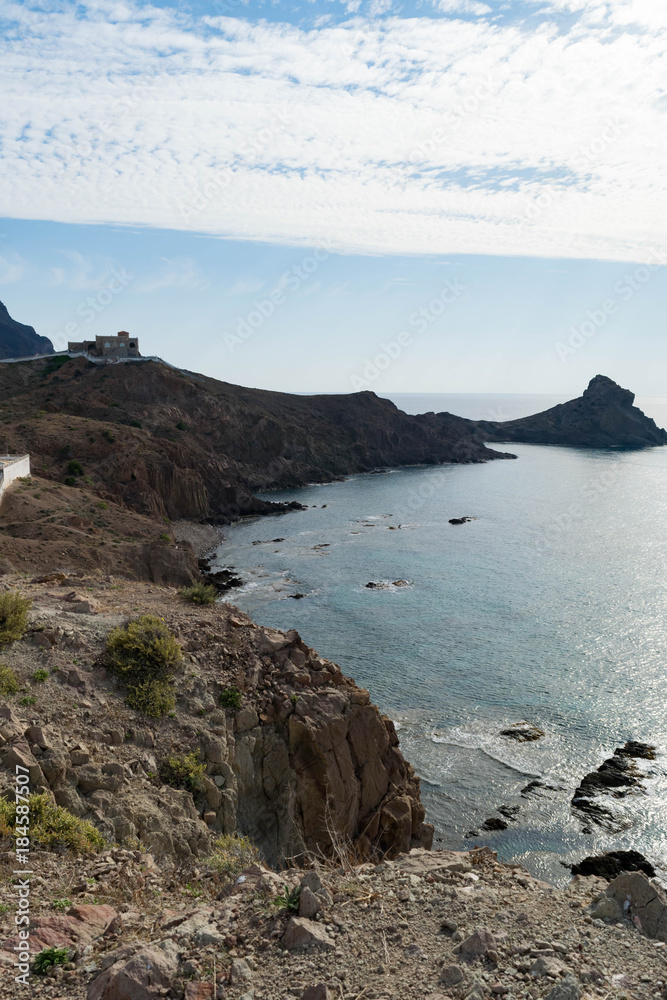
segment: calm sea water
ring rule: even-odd
[[[306,511],[239,523],[231,527],[217,557],[222,565],[234,565],[247,583],[229,597],[265,625],[298,629],[304,639],[370,690],[373,700],[399,723],[402,749],[422,777],[423,796],[440,846],[459,848],[482,842],[558,884],[570,877],[558,862],[612,847],[635,847],[667,870],[667,512],[667,447],[631,453],[520,445],[506,446],[520,458],[477,466],[422,467],[354,477],[342,482],[270,494],[271,499],[295,499],[309,506]],[[646,794],[637,793],[613,805],[625,828],[619,833],[583,834],[568,805],[573,791],[585,773],[629,738],[656,743],[661,755],[647,766]],[[447,409],[469,417],[504,419],[542,410],[563,397],[395,395],[394,402],[412,412]],[[521,806],[517,820],[505,831],[469,839],[465,834],[504,804]],[[519,746],[498,735],[503,726],[523,719],[546,730],[545,740]],[[667,425],[667,397],[637,400],[661,426]],[[537,796],[521,797],[520,790],[535,776],[554,786]],[[365,583],[407,580],[410,586],[370,590]],[[464,514],[477,519],[457,528],[448,524],[448,518]]]

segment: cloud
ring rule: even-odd
[[[25,272],[25,260],[13,251],[6,255],[0,255],[0,284],[4,285],[9,284],[13,284],[21,280]]]
[[[662,220],[666,210],[667,103],[664,90],[667,12],[652,0],[557,0],[533,4],[536,19],[497,18],[360,17],[307,30],[290,24],[221,16],[202,19],[145,4],[97,0],[36,13],[23,4],[4,3],[0,78],[5,99],[1,126],[0,212],[8,217],[179,229],[234,238],[310,247],[326,237],[341,252],[420,254],[480,253],[639,260],[664,242]],[[188,266],[171,261],[156,279],[164,287],[189,287]],[[478,0],[446,0],[459,8]]]
[[[150,293],[170,288],[178,288],[193,291],[201,290],[208,287],[208,281],[201,272],[196,261],[188,257],[162,258],[162,268],[158,273],[143,280],[135,288],[135,292]]]
[[[110,274],[114,267],[118,267],[118,262],[111,258],[100,256],[83,255],[78,251],[68,249],[60,251],[60,255],[65,258],[66,263],[62,266],[49,268],[50,280],[51,285],[63,285],[72,290],[98,290],[107,285]]]
[[[253,294],[261,289],[264,283],[261,279],[250,277],[248,278],[238,278],[235,282],[229,289],[227,293],[232,296],[241,296]]]
[[[434,8],[443,13],[483,15],[493,12],[488,5],[477,0],[432,0]]]

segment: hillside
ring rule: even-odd
[[[0,433],[12,451],[31,453],[33,466],[44,478],[65,482],[72,462],[82,467],[72,475],[134,511],[160,519],[181,517],[225,523],[240,514],[269,512],[270,506],[252,497],[253,491],[328,480],[381,467],[440,462],[480,462],[505,456],[486,448],[473,424],[450,414],[406,415],[392,403],[369,392],[346,395],[301,396],[240,387],[150,361],[137,364],[99,366],[80,358],[59,357],[0,367]]]
[[[11,317],[5,305],[0,301],[0,359],[6,358],[25,357],[40,354],[46,354],[53,353],[53,345],[49,339],[38,335],[33,327],[19,323]]]

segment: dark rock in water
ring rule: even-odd
[[[449,523],[453,525],[460,525],[476,519],[467,515],[462,517],[453,518],[449,519]]]
[[[603,375],[597,375],[589,384],[582,396],[532,416],[506,422],[475,421],[485,441],[507,441],[578,446],[600,448],[617,447],[633,449],[667,444],[667,432],[659,427],[638,408],[634,406],[634,394]]]
[[[625,871],[642,871],[651,878],[655,876],[655,870],[650,862],[640,853],[634,850],[619,850],[605,853],[601,855],[588,856],[576,864],[568,865],[573,875],[589,876],[593,875],[604,878],[609,882]]]
[[[544,737],[545,733],[538,727],[532,724],[525,722],[520,722],[509,727],[501,731],[500,735],[510,738],[518,742],[530,742],[538,740]]]
[[[615,753],[628,757],[647,759],[652,760],[656,759],[656,749],[654,746],[635,741],[627,741],[623,748],[616,748]]]
[[[629,741],[621,748],[616,748],[613,756],[604,761],[597,770],[586,774],[573,796],[572,801],[573,807],[586,814],[589,819],[597,824],[613,829],[615,824],[613,814],[607,806],[593,801],[597,795],[606,794],[616,798],[625,797],[631,789],[643,790],[643,775],[634,763],[635,759],[655,759],[656,753],[655,747],[635,741]]]
[[[524,797],[533,792],[539,788],[545,787],[543,782],[538,779],[533,779],[525,786],[521,790],[520,794]]]
[[[302,593],[294,593],[296,594],[292,594],[288,595],[288,597],[293,599],[298,600],[305,598],[306,595]]]
[[[369,582],[364,586],[368,589],[376,589],[378,588],[378,584],[374,582]]]
[[[237,587],[243,586],[243,580],[232,572],[233,567],[212,571],[207,560],[200,560],[199,565],[206,582],[215,587],[219,592],[224,592]]]
[[[279,543],[285,541],[285,539],[281,537],[268,540],[256,540],[251,543],[255,546],[262,544],[266,544]]]
[[[507,829],[508,825],[506,821],[499,817],[490,817],[481,824],[481,829],[487,831],[501,831]]]
[[[515,819],[521,808],[519,805],[502,805],[497,810],[500,814],[506,818],[511,821]]]
[[[393,582],[393,586],[398,587],[404,587],[409,586],[409,581],[403,580],[404,579],[400,579],[398,580],[394,580]]]

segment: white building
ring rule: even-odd
[[[0,498],[7,487],[16,479],[30,475],[30,456],[0,455]]]

